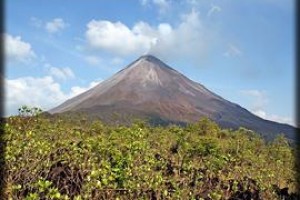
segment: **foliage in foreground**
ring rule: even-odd
[[[45,199],[192,199],[282,199],[284,195],[291,197],[296,189],[296,176],[294,151],[289,145],[286,139],[280,136],[272,142],[266,143],[256,134],[243,128],[236,131],[220,129],[216,124],[206,119],[202,119],[198,123],[183,127],[176,126],[160,127],[151,127],[141,122],[136,122],[129,127],[123,126],[108,126],[98,121],[72,120],[63,118],[30,117],[12,117],[6,120],[3,126],[5,133],[6,151],[4,156],[7,174],[4,179],[6,186],[5,191],[6,199],[24,199],[28,200]]]

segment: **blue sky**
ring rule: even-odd
[[[294,92],[295,76],[295,17],[293,0],[247,0],[243,1],[227,0],[131,0],[124,1],[118,0],[91,0],[87,1],[79,0],[46,0],[42,1],[32,0],[6,1],[6,31],[4,35],[6,44],[6,75],[5,79],[6,99],[6,115],[16,114],[18,107],[24,104],[32,106],[38,106],[46,110],[58,105],[64,101],[94,86],[112,75],[143,54],[153,54],[189,78],[202,84],[212,91],[227,99],[240,105],[263,118],[290,124],[295,124],[295,96]]]

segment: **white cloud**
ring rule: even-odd
[[[49,74],[56,78],[63,80],[64,80],[75,78],[75,76],[72,70],[70,69],[72,68],[67,67],[59,68],[50,66],[49,70]]]
[[[212,37],[204,28],[199,18],[199,13],[193,10],[191,12],[181,17],[181,21],[178,26],[175,27],[167,23],[161,23],[156,26],[151,26],[147,23],[142,21],[137,23],[131,28],[120,22],[114,22],[99,20],[100,21],[93,20],[89,22],[87,26],[86,37],[89,46],[95,49],[104,50],[112,53],[117,56],[131,55],[138,56],[142,54],[149,53],[157,55],[161,58],[178,58],[178,57],[190,59],[191,58],[199,58],[200,55],[207,51]]]
[[[257,90],[242,90],[241,93],[251,99],[252,103],[251,108],[250,108],[253,113],[262,118],[266,119],[268,116],[265,110],[265,108],[269,101],[267,96],[265,92]]]
[[[159,13],[163,14],[164,13],[168,11],[170,7],[170,1],[166,0],[153,0],[153,4],[157,6],[159,10]]]
[[[242,55],[242,51],[236,46],[230,43],[229,45],[228,43],[228,48],[226,52],[225,51],[223,55],[227,57],[237,57]]]
[[[52,34],[57,33],[61,31],[66,28],[69,24],[65,22],[62,18],[55,18],[50,21],[46,22],[45,22],[40,19],[35,17],[31,17],[30,20],[30,24],[35,27],[38,28],[44,28],[48,33]]]
[[[5,79],[5,88],[6,90],[5,95],[6,111],[6,115],[16,114],[19,107],[23,105],[36,106],[40,107],[45,110],[46,110],[65,100],[68,96],[62,92],[59,84],[55,82],[51,76],[46,76],[39,78],[29,77],[25,77],[14,79]]]
[[[49,33],[56,33],[64,29],[67,25],[64,21],[64,20],[60,18],[56,18],[51,21],[46,23],[45,28]]]
[[[266,106],[269,101],[267,96],[265,92],[264,91],[256,90],[243,90],[240,92],[244,95],[248,96],[253,99],[254,99],[253,104],[253,109],[256,110],[261,110]]]
[[[254,114],[264,119],[277,122],[286,124],[290,124],[291,125],[296,126],[296,122],[290,117],[282,116],[277,115],[268,113],[266,111],[262,110],[252,110],[253,114]]]
[[[268,116],[265,118],[272,121],[276,121],[282,123],[289,124],[295,126],[296,126],[296,122],[291,118],[290,117],[282,116],[272,114]]]
[[[160,24],[158,27],[158,34],[157,40],[152,46],[149,52],[155,55],[158,55],[164,58],[170,57],[174,59],[175,58],[179,58],[181,57],[192,60],[197,59],[202,55],[208,50],[208,44],[210,41],[210,37],[209,35],[203,27],[201,22],[199,18],[199,13],[194,10],[188,14],[182,15],[181,20],[182,20],[178,27],[173,27],[168,24]]]
[[[72,97],[74,97],[94,87],[100,83],[102,81],[93,81],[86,87],[75,86],[71,88],[71,91],[69,95],[70,99]]]
[[[22,41],[22,38],[19,36],[14,37],[8,34],[4,34],[5,50],[6,57],[8,60],[9,61],[16,61],[27,62],[29,61],[36,56],[32,48],[30,43]]]
[[[95,56],[86,56],[85,59],[85,61],[91,65],[97,65],[101,63],[101,59]]]
[[[142,6],[146,6],[152,4],[157,7],[160,14],[164,14],[165,13],[170,9],[171,5],[171,1],[169,0],[140,0],[140,2]]]
[[[142,51],[146,51],[150,46],[151,37],[135,32],[131,30],[125,25],[120,22],[112,23],[114,22],[99,20],[100,21],[93,20],[87,24],[88,29],[86,35],[89,45],[94,48],[103,49],[108,50],[108,51],[122,55],[126,55],[131,54]]]
[[[72,87],[69,92],[64,92],[62,91],[59,83],[54,80],[52,76],[46,76],[44,77],[23,77],[15,79],[5,79],[5,115],[7,116],[17,114],[17,110],[21,105],[36,106],[41,108],[44,110],[48,110],[60,104],[66,100],[79,94],[101,82],[99,81],[94,81],[90,83],[87,87],[80,87],[76,86]]]
[[[295,125],[296,123],[291,117],[281,116],[269,113],[265,110],[269,100],[265,92],[264,91],[254,90],[244,90],[240,92],[243,94],[254,100],[253,101],[250,110],[252,113],[264,119],[274,121],[281,123],[286,123],[291,125]]]
[[[267,115],[265,111],[263,110],[256,110],[252,111],[254,114],[264,119],[266,119]]]
[[[211,7],[207,14],[208,17],[212,17],[210,16],[214,13],[220,12],[221,11],[221,7],[211,4]]]

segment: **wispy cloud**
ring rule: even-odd
[[[157,7],[159,13],[161,14],[165,14],[171,7],[171,1],[169,0],[140,0],[140,4],[143,6],[154,5],[156,7]]]
[[[170,4],[172,3],[168,0],[153,0],[153,4],[157,6],[159,10],[159,13],[163,14],[169,10],[170,8]]]
[[[224,53],[223,55],[226,57],[238,57],[242,55],[242,52],[236,45],[229,43],[227,49]]]
[[[265,91],[255,90],[242,90],[241,93],[242,94],[248,97],[252,101],[252,105],[250,107],[250,111],[254,114],[264,119],[265,119],[278,122],[281,123],[286,123],[291,125],[295,125],[296,124],[292,117],[281,116],[279,115],[268,113],[266,110],[266,108],[269,102],[269,99]]]
[[[149,0],[140,0],[140,2],[142,6],[146,6],[149,2]]]
[[[265,91],[262,91],[253,89],[251,90],[242,90],[241,92],[242,94],[250,97],[254,99],[255,100],[253,104],[255,109],[262,109],[269,101]]]
[[[49,71],[49,75],[50,75],[58,79],[63,80],[71,79],[75,78],[75,75],[71,68],[67,67],[54,67],[49,64],[45,64],[45,66],[48,70]]]
[[[208,17],[210,17],[215,13],[220,12],[222,10],[221,7],[211,4],[211,7],[207,14]]]
[[[44,28],[48,33],[53,34],[60,32],[68,26],[69,26],[69,24],[65,22],[62,18],[55,18],[50,21],[46,22],[36,17],[31,17],[30,20],[30,24],[35,27],[38,28]]]
[[[186,0],[186,3],[191,5],[194,6],[198,5],[200,2],[199,0]]]
[[[101,63],[101,59],[99,57],[90,55],[88,56],[86,56],[85,59],[86,62],[91,65],[99,65]]]
[[[111,60],[111,64],[114,65],[119,65],[123,63],[125,61],[123,59],[118,57],[115,57]]]
[[[43,21],[40,19],[35,17],[31,17],[30,20],[30,24],[35,27],[37,28],[41,28],[43,25]]]

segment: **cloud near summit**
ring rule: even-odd
[[[205,29],[202,24],[197,11],[193,10],[189,13],[181,16],[180,22],[176,27],[168,23],[161,23],[156,26],[152,26],[145,22],[141,21],[137,23],[132,27],[129,27],[121,22],[115,22],[103,20],[91,20],[87,25],[87,29],[85,35],[89,46],[93,49],[106,51],[119,56],[133,55],[136,56],[147,53],[158,55],[165,58],[168,57],[174,58],[181,56],[189,57],[195,54],[198,56],[205,50],[210,36]]]

